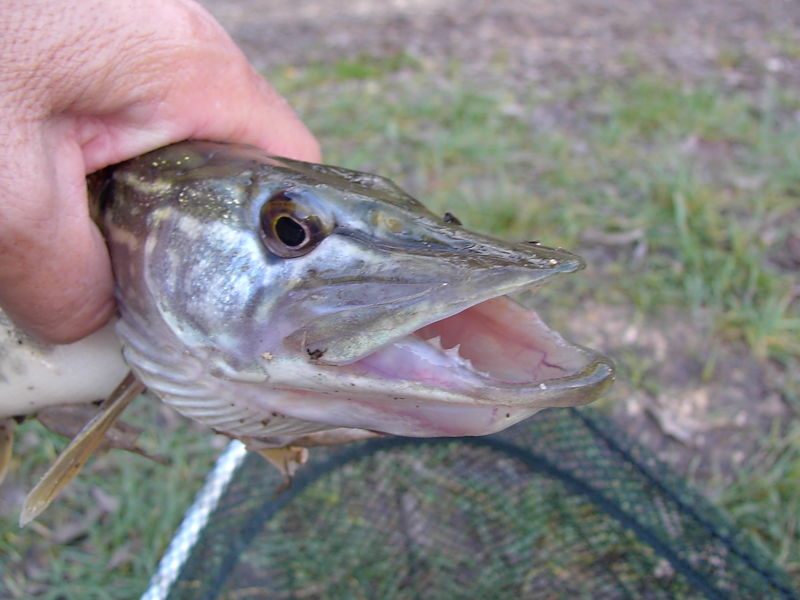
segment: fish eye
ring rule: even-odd
[[[280,215],[274,221],[272,226],[277,237],[285,246],[292,248],[297,248],[301,247],[307,242],[309,235],[306,227],[300,222],[288,215]]]
[[[319,214],[315,214],[314,203],[301,192],[292,190],[284,190],[273,195],[262,206],[260,216],[261,238],[268,250],[281,258],[294,258],[308,253],[322,241],[328,233]]]

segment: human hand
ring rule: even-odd
[[[89,216],[84,175],[172,142],[190,138],[253,144],[273,153],[309,161],[319,161],[319,145],[283,99],[257,74],[218,23],[193,0],[140,0],[131,3],[112,0],[84,0],[80,2],[4,0],[0,8],[0,262],[0,305],[19,326],[49,342],[69,342],[80,338],[104,324],[114,312],[112,274],[104,242]]]

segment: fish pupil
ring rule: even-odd
[[[308,237],[306,230],[302,225],[290,217],[283,214],[274,221],[274,231],[279,240],[287,246],[294,248],[300,247],[307,241]]]

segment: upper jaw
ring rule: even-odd
[[[338,281],[329,277],[305,281],[286,293],[281,323],[294,323],[293,331],[285,331],[283,338],[284,349],[309,356],[318,365],[341,366],[354,363],[374,353],[380,348],[431,324],[451,317],[481,303],[528,288],[541,285],[558,275],[584,268],[580,258],[564,250],[528,245],[503,245],[493,240],[476,236],[467,252],[428,247],[428,253],[416,253],[417,249],[375,248],[352,244],[349,240],[330,240],[332,247],[325,256],[341,261],[338,271],[358,274]],[[309,269],[317,274],[323,272],[316,264],[309,262]],[[329,270],[336,273],[336,265],[327,264]],[[348,260],[359,263],[360,267],[352,267]],[[480,240],[484,245],[475,250]]]

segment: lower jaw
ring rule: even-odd
[[[429,402],[424,404],[394,404],[390,406],[382,405],[377,410],[373,404],[362,416],[366,417],[360,424],[347,426],[366,429],[392,435],[412,437],[450,437],[487,435],[498,432],[527,418],[539,410],[531,407],[517,407],[453,404],[437,402]]]

